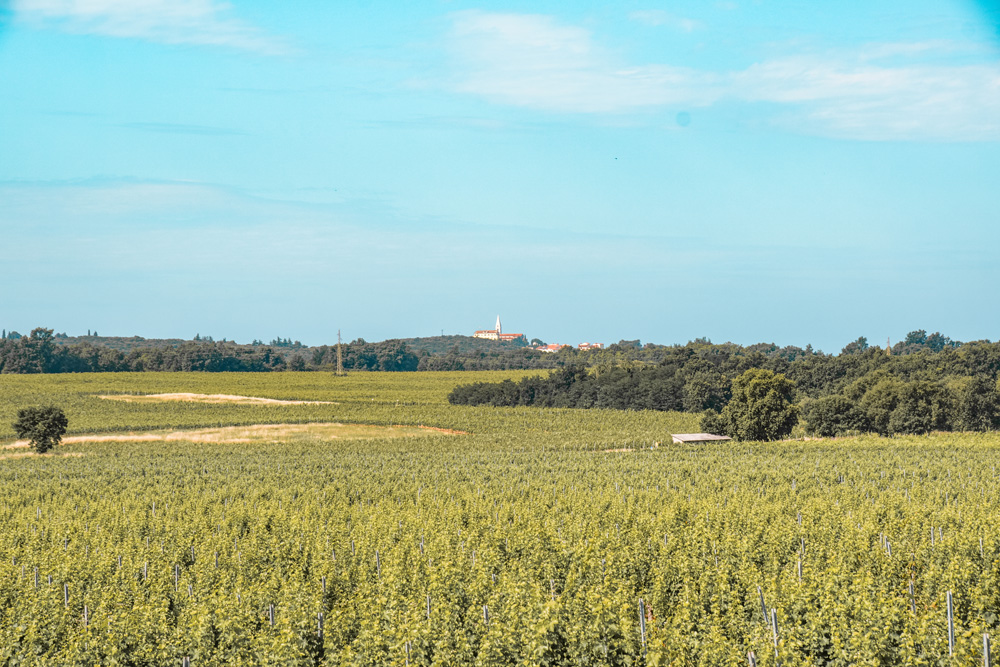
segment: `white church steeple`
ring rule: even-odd
[[[498,341],[516,341],[524,338],[524,335],[520,333],[504,334],[502,331],[502,324],[499,314],[496,319],[495,329],[479,330],[474,332],[473,337],[482,339]]]

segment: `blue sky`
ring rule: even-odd
[[[282,335],[318,345],[343,336],[369,339],[473,332],[502,316],[506,330],[559,343],[628,339],[677,344],[702,335],[720,341],[813,345],[833,353],[860,335],[877,344],[922,327],[963,340],[999,338],[1000,230],[1000,12],[995,2],[477,2],[452,1],[328,3],[184,0],[13,0],[0,15],[0,321],[7,330],[47,326],[66,333],[190,338],[196,333],[245,342]]]

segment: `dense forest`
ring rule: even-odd
[[[988,430],[1000,427],[1000,398],[997,381],[1000,370],[1000,344],[983,341],[960,344],[938,334],[915,331],[890,350],[869,346],[863,337],[845,347],[839,355],[827,355],[806,349],[756,345],[747,347],[696,341],[683,346],[643,348],[631,356],[613,346],[592,365],[571,363],[545,377],[535,376],[514,382],[468,384],[457,387],[448,398],[453,404],[668,410],[716,414],[730,402],[733,380],[752,369],[764,369],[791,379],[807,432],[819,435],[835,435],[852,432],[921,433],[936,430]]]

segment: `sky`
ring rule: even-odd
[[[316,345],[344,340],[464,334],[494,325],[551,343],[640,341],[672,345],[693,339],[806,346],[834,352],[862,335],[876,345],[921,328],[961,340],[1000,339],[1000,177],[1000,3],[966,0],[802,3],[785,1],[589,1],[340,0],[336,3],[190,0],[0,0],[0,326],[25,333],[40,325],[65,333],[190,338],[197,334],[244,342],[281,336]]]

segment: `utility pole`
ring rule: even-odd
[[[344,376],[343,365],[341,333],[339,329],[338,329],[337,356],[337,376]]]

